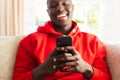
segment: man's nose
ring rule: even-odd
[[[57,7],[57,11],[61,12],[66,8],[61,4],[59,4]]]

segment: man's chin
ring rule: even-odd
[[[59,24],[64,25],[68,24],[68,20],[61,20],[60,22],[60,20],[56,23]]]
[[[55,20],[57,21],[53,21],[53,24],[57,26],[66,26],[70,24],[71,23],[67,20]]]
[[[58,22],[57,25],[60,26],[66,27],[65,26],[69,23],[62,22]]]

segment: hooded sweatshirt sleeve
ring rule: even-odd
[[[20,42],[17,53],[15,66],[13,76],[13,80],[33,80],[32,74],[32,70],[34,69],[37,64],[36,62],[37,62],[35,58],[32,53],[33,53],[33,46],[34,46],[32,42],[32,38],[31,40],[29,35],[28,37],[27,37]]]
[[[95,42],[93,48],[94,46],[94,50],[96,54],[93,64],[93,67],[92,65],[94,72],[94,73],[91,79],[89,80],[99,80],[97,79],[102,80],[111,80],[110,77],[111,79],[110,74],[106,61],[106,50],[104,45],[100,40],[96,38],[94,42]]]

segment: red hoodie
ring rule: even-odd
[[[39,26],[37,32],[35,32],[29,35],[23,39],[20,43],[17,54],[15,67],[14,69],[13,80],[33,80],[32,71],[33,69],[45,61],[48,55],[53,51],[56,46],[56,37],[59,36],[63,36],[63,34],[56,32],[53,27],[51,21],[47,22],[46,23],[44,26]],[[91,34],[86,33],[84,32],[80,32],[79,28],[78,28],[76,23],[73,21],[72,20],[73,30],[67,35],[72,36],[73,42],[72,40],[72,45],[76,48],[84,60],[88,62],[93,68],[94,72],[94,74],[91,79],[92,80],[110,80],[110,74],[105,60],[106,54],[105,46],[103,44],[97,37]],[[85,80],[82,74],[74,72],[56,72],[56,73],[49,75],[45,77],[45,80]]]

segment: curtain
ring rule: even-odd
[[[9,36],[22,35],[23,33],[23,1],[25,0],[0,0],[0,37],[1,35],[4,36],[2,35]]]

